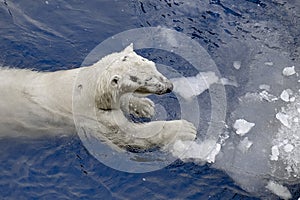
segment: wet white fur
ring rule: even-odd
[[[99,126],[101,130],[97,130],[119,147],[129,146],[133,146],[141,148],[148,148],[154,145],[162,146],[172,143],[176,140],[193,140],[196,135],[195,127],[190,123],[184,120],[166,121],[160,121],[138,124],[128,121],[122,112],[128,112],[136,115],[139,117],[151,117],[154,113],[154,104],[150,99],[137,97],[126,94],[133,92],[141,86],[134,82],[130,81],[129,77],[133,76],[137,77],[141,80],[139,84],[144,84],[145,80],[152,79],[147,84],[148,90],[154,93],[168,86],[169,81],[158,72],[153,62],[149,61],[138,55],[133,51],[133,47],[129,46],[121,52],[110,54],[91,66],[77,69],[53,72],[36,72],[28,70],[5,68],[0,69],[0,137],[13,136],[23,136],[38,137],[43,135],[66,134],[75,134],[75,128],[73,120],[72,105],[72,98],[74,86],[78,73],[83,69],[87,74],[85,88],[92,82],[97,84],[96,93],[94,97],[95,91],[91,91],[90,97],[87,103],[95,102],[97,109],[97,118],[103,126]],[[127,62],[123,62],[124,56],[129,57]],[[117,83],[114,79],[118,79]],[[115,120],[117,116],[117,124]]]

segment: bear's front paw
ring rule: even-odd
[[[136,97],[132,99],[131,98],[129,105],[129,109],[131,114],[132,114],[136,117],[141,117],[150,118],[154,116],[155,112],[155,106],[153,102],[150,99],[146,98],[140,98]]]
[[[195,126],[191,123],[185,120],[177,120],[173,121],[169,121],[164,128],[165,129],[163,132],[163,138],[165,142],[165,145],[172,144],[178,140],[185,141],[192,141],[196,139],[196,137],[197,131]]]

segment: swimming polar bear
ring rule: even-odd
[[[196,129],[193,124],[185,120],[161,121],[153,121],[146,123],[133,123],[125,117],[128,114],[132,114],[138,117],[146,117],[151,118],[154,114],[154,104],[150,99],[145,97],[147,94],[157,94],[159,95],[170,92],[173,88],[172,83],[157,70],[154,63],[136,54],[133,50],[133,45],[131,44],[122,51],[108,55],[103,58],[91,66],[76,69],[53,72],[37,72],[29,70],[14,69],[4,68],[0,69],[0,79],[1,83],[0,88],[1,95],[0,102],[0,136],[23,136],[27,134],[31,136],[39,136],[47,134],[66,134],[75,132],[75,128],[73,119],[72,100],[72,94],[75,87],[81,88],[87,91],[88,101],[83,103],[95,105],[100,130],[98,131],[113,144],[122,148],[130,146],[145,149],[155,146],[165,147],[169,144],[173,144],[176,140],[194,140],[196,136]],[[84,84],[77,86],[75,83],[79,73],[85,73]],[[89,88],[92,82],[97,84],[95,89]]]

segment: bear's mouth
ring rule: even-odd
[[[170,82],[163,84],[160,83],[153,86],[142,86],[138,88],[134,91],[134,93],[145,96],[149,95],[154,94],[160,95],[172,92],[173,88],[173,84]]]

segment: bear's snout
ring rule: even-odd
[[[160,95],[163,94],[172,92],[173,88],[173,86],[172,82],[168,81],[170,80],[164,79],[164,81],[159,83],[160,84],[155,85],[157,86],[157,91],[155,93]]]
[[[166,85],[166,93],[169,93],[173,91],[173,83],[169,81],[168,81]]]

